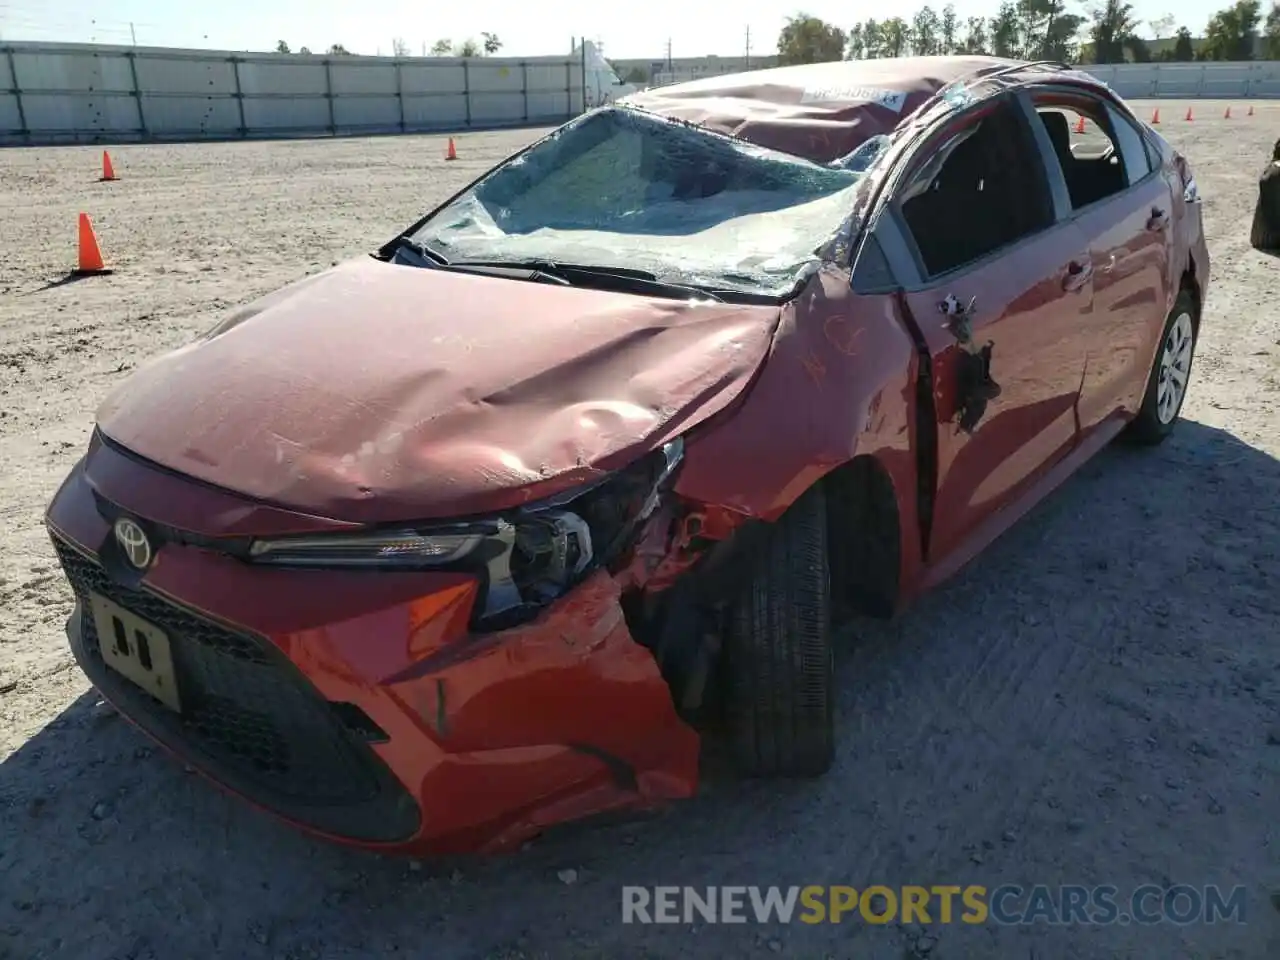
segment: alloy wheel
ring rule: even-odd
[[[1193,329],[1191,315],[1184,311],[1177,316],[1169,327],[1161,351],[1157,392],[1156,412],[1161,424],[1169,424],[1178,413],[1187,388],[1193,348]]]

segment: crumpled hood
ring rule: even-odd
[[[229,490],[333,519],[367,523],[458,516],[502,509],[555,493],[622,465],[719,411],[739,396],[768,352],[779,315],[778,307],[685,302],[392,265],[363,257],[295,283],[236,313],[207,336],[142,366],[110,395],[98,412],[99,429],[110,439],[150,461]]]

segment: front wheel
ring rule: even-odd
[[[1130,440],[1143,445],[1154,445],[1163,441],[1172,431],[1179,417],[1188,387],[1196,340],[1196,306],[1190,292],[1184,289],[1180,293],[1167,319],[1148,380],[1142,404],[1127,432]]]
[[[809,777],[824,774],[832,763],[834,751],[834,682],[826,506],[823,489],[815,486],[803,495],[777,523],[744,586],[728,611],[724,642],[728,728],[736,768],[744,775],[762,777]]]

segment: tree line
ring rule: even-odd
[[[495,33],[482,32],[480,42],[470,38],[456,44],[450,39],[437,40],[424,55],[435,57],[466,57],[470,58],[496,55],[504,44]],[[402,38],[397,37],[392,40],[392,56],[399,58],[409,57],[413,55],[410,45]],[[350,51],[341,44],[336,42],[325,51],[328,56],[350,55]],[[294,53],[286,41],[279,40],[275,52],[283,54]],[[300,55],[309,55],[313,52],[304,45],[295,52]]]
[[[1280,59],[1280,0],[1274,0],[1264,23],[1259,0],[1240,0],[1210,17],[1202,38],[1196,39],[1185,25],[1174,29],[1176,20],[1171,14],[1148,21],[1154,40],[1138,36],[1144,23],[1136,18],[1132,5],[1122,0],[1100,0],[1089,8],[1087,15],[1071,12],[1065,0],[1003,0],[994,16],[960,19],[951,3],[938,10],[926,4],[910,18],[868,19],[846,30],[804,13],[789,18],[777,41],[780,65],[834,60],[946,54],[989,54],[1005,58],[1093,63],[1253,59],[1260,45],[1263,58]]]

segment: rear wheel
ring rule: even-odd
[[[827,547],[826,505],[822,488],[815,487],[802,496],[778,521],[747,582],[728,612],[724,642],[726,710],[733,758],[739,771],[747,776],[804,777],[821,775],[829,769],[834,755],[834,675],[830,607],[830,580]]]
[[[1196,338],[1196,305],[1190,291],[1182,289],[1166,321],[1161,341],[1156,353],[1139,413],[1129,426],[1128,435],[1132,441],[1145,445],[1154,445],[1163,441],[1172,431],[1178,419],[1188,389]]]

